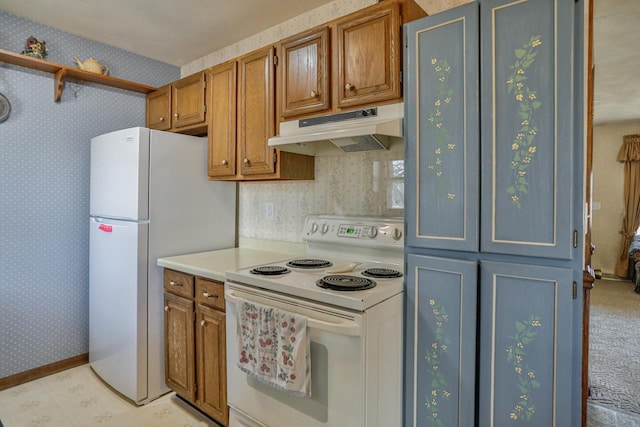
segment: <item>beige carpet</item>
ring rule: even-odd
[[[634,285],[629,281],[598,280],[591,294],[591,301],[589,359],[590,403],[626,413],[640,416],[640,294],[634,293]]]

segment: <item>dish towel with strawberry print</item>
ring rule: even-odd
[[[288,392],[301,397],[310,397],[311,391],[310,343],[307,334],[307,317],[239,298],[236,303],[237,317],[238,367],[250,376],[277,389]]]

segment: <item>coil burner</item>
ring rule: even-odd
[[[259,266],[261,267],[256,267],[250,270],[250,273],[258,275],[271,276],[277,276],[286,274],[292,271],[284,267],[278,266]]]
[[[293,268],[306,269],[314,269],[325,268],[329,267],[333,265],[330,261],[319,259],[295,259],[295,260],[288,261],[286,265]]]
[[[370,279],[355,276],[343,275],[330,275],[316,281],[316,285],[322,288],[338,291],[356,291],[369,289],[376,286],[376,282]]]
[[[376,278],[398,278],[403,276],[403,274],[396,270],[384,268],[371,268],[365,270],[360,273],[364,276]]]

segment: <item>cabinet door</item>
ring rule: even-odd
[[[401,97],[400,76],[400,28],[398,4],[385,4],[379,7],[369,9],[361,14],[354,14],[336,21],[337,49],[336,69],[337,87],[337,102],[339,109]]]
[[[171,127],[171,85],[168,85],[148,94],[146,100],[146,125],[148,128],[160,130],[169,130]]]
[[[572,206],[577,197],[573,193],[573,149],[582,143],[573,141],[573,79],[572,74],[573,12],[574,2],[549,0],[529,1],[486,0],[482,2],[481,19],[482,121],[482,210],[481,251],[564,259],[571,259],[574,236],[571,219]]]
[[[274,89],[274,47],[269,47],[252,53],[239,59],[239,83],[238,140],[240,155],[241,175],[273,174],[275,170],[275,149],[268,146],[268,138],[275,135],[275,127],[274,112],[275,108]]]
[[[194,333],[194,303],[190,300],[165,292],[165,315],[164,319],[165,325],[164,331],[165,353],[165,379],[167,386],[180,395],[192,402],[196,400],[195,389]]]
[[[179,80],[173,83],[172,96],[173,128],[179,128],[194,124],[205,122],[205,73],[199,73]]]
[[[208,173],[209,177],[232,176],[236,174],[236,158],[237,78],[237,63],[233,61],[215,67],[207,73],[207,105],[209,106],[208,119]]]
[[[228,416],[226,389],[226,354],[225,313],[203,305],[198,305],[197,319],[198,323],[197,341],[198,391],[198,406],[205,412],[219,421],[226,425]]]
[[[280,113],[283,118],[326,110],[330,109],[330,97],[329,40],[329,27],[322,28],[313,30],[283,41],[280,46],[279,55],[280,61],[279,65],[281,109]]]
[[[405,62],[408,89],[405,96],[406,140],[405,166],[407,171],[406,192],[413,197],[406,197],[407,245],[418,247],[472,251],[478,251],[479,180],[478,67],[478,4],[472,3],[449,11],[415,21],[406,25],[407,43]]]
[[[475,404],[476,329],[477,265],[475,261],[465,261],[414,255],[409,255],[407,274],[406,344],[405,351],[405,427],[428,426],[474,426]]]
[[[578,300],[572,300],[572,269],[495,262],[481,262],[481,306],[479,385],[479,426],[570,426],[572,405],[572,331],[572,304],[579,304]]]

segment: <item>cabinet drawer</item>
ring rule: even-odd
[[[176,271],[165,269],[164,272],[164,290],[184,297],[193,298],[194,293],[194,276]]]
[[[205,305],[222,310],[224,311],[225,307],[224,292],[224,283],[205,279],[197,277],[196,280],[196,303]]]

